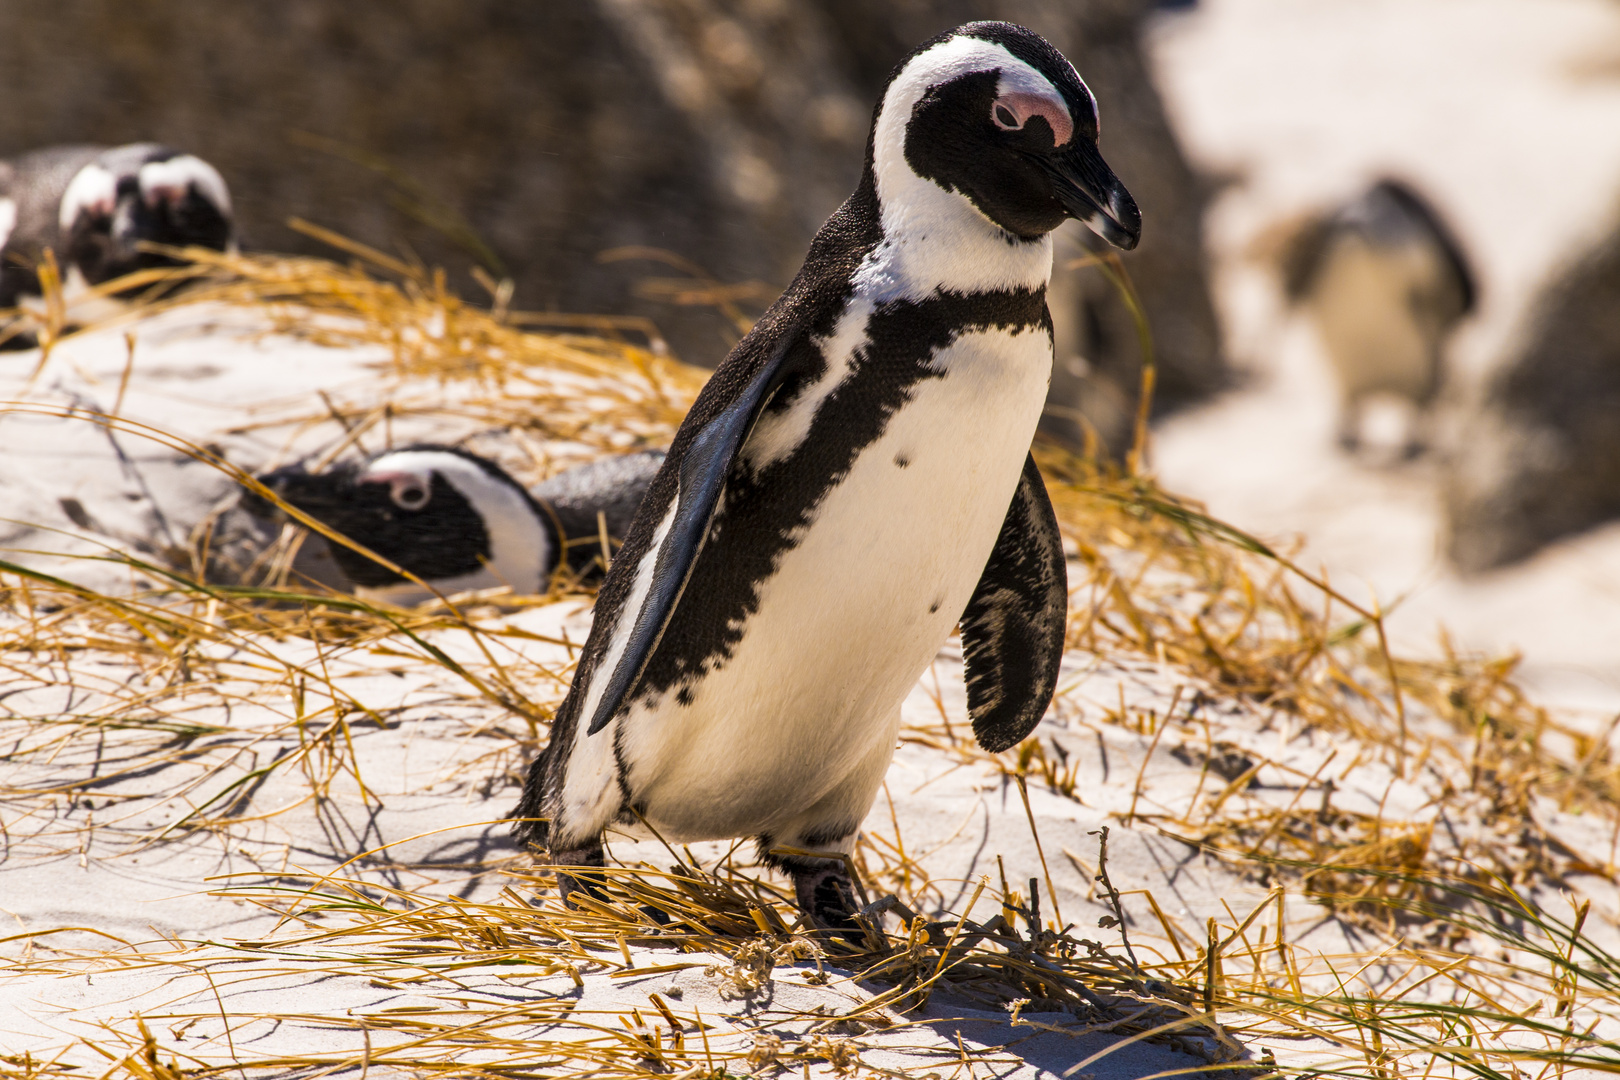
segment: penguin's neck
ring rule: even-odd
[[[1045,289],[1051,274],[1054,249],[1050,233],[1031,241],[1007,231],[984,215],[966,196],[914,172],[904,155],[905,128],[891,118],[894,111],[885,107],[874,129],[867,171],[860,189],[876,202],[872,212],[880,224],[881,238],[865,257],[855,277],[856,292],[880,303],[890,300],[920,301],[938,293],[970,294]]]
[[[918,302],[942,293],[962,295],[1020,290],[1039,291],[1046,287],[1052,270],[1053,247],[1050,235],[1029,241],[1009,233],[983,215],[967,198],[916,175],[902,161],[886,182],[880,170],[875,189],[881,238],[862,261],[853,281],[857,293],[878,303],[894,300]]]

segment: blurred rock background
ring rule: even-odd
[[[756,312],[792,278],[810,236],[857,182],[871,108],[891,67],[915,44],[964,20],[1007,17],[1038,29],[1071,55],[1102,101],[1105,153],[1141,203],[1148,224],[1141,250],[1126,257],[1158,334],[1161,404],[1185,404],[1220,385],[1219,343],[1201,255],[1202,190],[1176,147],[1138,45],[1150,0],[902,0],[593,0],[566,4],[476,0],[406,0],[380,5],[314,0],[219,4],[213,0],[5,0],[0,18],[0,155],[58,142],[161,140],[206,156],[229,180],[247,246],[300,253],[323,248],[286,224],[299,216],[364,242],[451,269],[464,296],[481,293],[466,272],[473,266],[514,282],[517,309],[651,315],[683,358],[712,367],[738,335],[736,321],[713,307],[670,303],[672,268],[642,257],[600,262],[602,252],[625,247],[660,248],[729,285],[744,312]],[[1053,293],[1062,338],[1051,430],[1079,441],[1081,409],[1111,448],[1127,436],[1140,359],[1129,314],[1095,271],[1066,274]],[[1083,253],[1072,235],[1064,246],[1071,259]]]
[[[1547,544],[1620,517],[1620,231],[1614,231],[1575,261],[1538,293],[1523,341],[1492,378],[1482,407],[1470,413],[1461,440],[1466,451],[1452,455],[1442,488],[1447,510],[1447,553],[1455,565],[1466,572],[1486,571],[1527,558]]]

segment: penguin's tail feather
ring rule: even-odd
[[[529,777],[519,802],[507,816],[513,821],[512,834],[519,845],[541,850],[549,849],[550,823],[543,804],[544,784],[537,780],[546,776],[549,770],[549,756],[555,743],[549,743],[540,752],[530,766]]]

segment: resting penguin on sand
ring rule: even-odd
[[[665,458],[661,451],[649,451],[608,458],[565,471],[529,491],[491,460],[458,448],[425,444],[387,452],[366,461],[311,474],[301,466],[290,466],[256,477],[287,503],[405,569],[444,594],[506,585],[519,595],[544,593],[562,561],[584,578],[600,566],[603,526],[610,537],[623,537],[651,479]],[[430,598],[432,593],[351,548],[330,543],[330,554],[363,599],[409,605]],[[245,492],[241,506],[256,517],[277,521],[282,515],[270,502]]]
[[[1476,285],[1465,254],[1437,212],[1408,185],[1386,178],[1332,214],[1317,217],[1297,233],[1283,257],[1284,290],[1290,302],[1304,307],[1313,318],[1338,380],[1341,398],[1337,440],[1349,452],[1360,448],[1363,407],[1374,394],[1387,394],[1410,401],[1414,414],[1403,448],[1407,457],[1416,455],[1423,447],[1422,423],[1439,387],[1443,346],[1452,329],[1476,304]]]
[[[230,195],[220,174],[204,160],[154,143],[138,143],[114,148],[75,145],[42,149],[0,162],[0,308],[16,307],[25,297],[38,297],[42,290],[36,269],[46,248],[53,250],[63,276],[64,295],[71,301],[76,293],[140,269],[180,265],[172,256],[141,249],[144,242],[176,247],[197,246],[225,251],[235,240]],[[12,347],[32,345],[26,338],[12,338]]]
[[[602,866],[604,828],[678,841],[756,836],[763,856],[792,873],[799,907],[819,926],[848,929],[855,900],[841,860],[770,855],[776,848],[848,854],[895,750],[902,701],[960,620],[972,727],[981,746],[999,752],[1026,737],[1049,706],[1061,658],[1066,614],[1065,560],[1054,514],[1029,450],[1046,396],[1053,354],[1045,292],[1052,264],[1051,229],[1073,216],[1121,248],[1137,244],[1141,215],[1098,152],[1096,102],[1068,61],[1039,35],[1007,23],[968,23],[921,46],[893,73],[877,109],[860,186],[820,230],[795,281],[716,370],[681,427],[599,594],[594,623],[545,752],[530,768],[515,831],[563,869]],[[589,879],[559,874],[564,898]]]

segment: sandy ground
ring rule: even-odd
[[[166,743],[162,732],[74,725],[147,677],[125,657],[88,650],[42,664],[37,657],[1,656],[17,673],[36,666],[34,682],[11,676],[0,722],[3,841],[0,905],[17,936],[0,946],[20,967],[0,976],[0,1047],[65,1064],[104,1067],[91,1045],[118,1046],[142,1017],[166,1049],[199,1062],[408,1054],[399,1011],[526,1002],[525,1040],[577,1036],[577,1022],[646,1012],[653,991],[715,1021],[716,1047],[747,1047],[762,1030],[800,1047],[817,1037],[811,1028],[882,991],[841,974],[823,987],[802,982],[806,964],[779,966],[775,991],[726,998],[721,958],[633,951],[632,968],[691,963],[676,975],[622,978],[622,952],[611,947],[580,966],[581,980],[502,970],[413,976],[408,988],[373,975],[388,949],[340,936],[326,953],[301,944],[312,930],[343,928],[342,911],[285,920],[286,901],[322,878],[346,879],[365,895],[408,889],[418,898],[496,902],[523,858],[500,821],[515,801],[520,723],[408,647],[319,652],[308,641],[261,642],[263,658],[243,657],[240,682],[153,685],[167,718],[208,727],[203,735]],[[1061,917],[1116,951],[1122,943],[1096,921],[1108,913],[1094,881],[1099,827],[1111,826],[1110,863],[1135,947],[1151,963],[1198,947],[1209,919],[1229,928],[1272,899],[1265,881],[1190,847],[1182,838],[1302,805],[1353,836],[1362,821],[1471,858],[1517,840],[1452,816],[1466,761],[1437,752],[1399,780],[1374,748],[1355,748],[1266,704],[1234,698],[1164,663],[1071,652],[1058,701],[1037,735],[1054,778],[1030,785],[1030,817],[1002,766],[961,748],[967,721],[958,644],[951,642],[907,702],[904,740],[863,833],[871,880],[927,913],[962,911],[979,882],[1049,880]],[[282,392],[293,379],[335,395],[368,377],[377,356],[251,336],[201,310],[141,338],[122,413],[132,420],[183,426],[250,465],[333,443],[341,431]],[[93,516],[126,502],[150,522],[218,502],[219,476],[124,435],[117,447],[81,419],[34,420],[5,416],[0,434],[37,449],[40,465],[13,478],[43,512],[72,492]],[[956,1070],[964,1053],[991,1076],[1051,1077],[1118,1040],[1046,1015],[1035,1029],[942,994],[923,1014],[852,1039],[864,1063],[876,1067]],[[554,698],[571,653],[553,642],[582,640],[589,615],[576,604],[555,604],[488,618],[488,628],[529,634],[505,658]],[[108,394],[125,362],[122,336],[107,331],[64,347],[31,395],[47,403]],[[1292,893],[1281,915],[1293,940],[1324,956],[1359,954],[1375,939]],[[1579,865],[1599,867],[1615,858],[1607,828],[1539,801],[1525,826],[1557,835]],[[331,729],[300,721],[332,704],[312,675],[302,701],[262,677],[271,660],[330,675],[348,703],[344,752]],[[1086,1067],[1098,1077],[1132,1077],[1201,1063],[1160,1045],[1132,1043]],[[1613,885],[1590,875],[1561,882],[1594,902],[1588,934],[1612,938],[1620,907]],[[1326,1044],[1251,1037],[1249,1052],[1315,1065],[1338,1054]],[[667,864],[657,845],[618,843],[614,859]],[[435,642],[465,664],[482,662],[468,639],[446,631]],[[86,564],[52,554],[52,569],[75,578]],[[192,371],[182,395],[165,384],[171,370]],[[718,844],[695,847],[710,866],[726,855]],[[110,529],[84,532],[87,543],[116,541]],[[85,454],[65,454],[76,424]],[[480,1061],[479,1051],[454,1049],[457,1061]],[[1372,969],[1369,987],[1396,976]],[[566,1004],[571,1020],[544,1017]],[[127,487],[97,489],[109,475]]]
[[[502,901],[503,868],[523,865],[500,820],[514,800],[510,733],[445,670],[377,650],[333,651],[321,661],[342,694],[378,721],[350,721],[352,771],[327,767],[326,798],[311,801],[310,767],[284,768],[242,789],[233,787],[305,748],[306,729],[287,724],[295,704],[284,695],[232,691],[227,726],[167,756],[105,734],[57,743],[52,729],[9,722],[5,856],[0,905],[19,936],[0,947],[25,967],[0,979],[0,1041],[11,1053],[91,1067],[142,1017],[167,1052],[201,1063],[328,1055],[383,1062],[413,1049],[397,1015],[517,1003],[523,1039],[580,1037],[579,1022],[614,1023],[662,995],[681,1015],[708,1017],[715,1048],[748,1047],[761,1030],[802,1046],[814,1026],[882,992],[837,970],[825,986],[805,982],[812,965],[784,963],[760,993],[726,994],[723,957],[600,946],[577,966],[583,978],[482,967],[390,978],[390,951],[361,935],[319,939],[365,913],[335,908],[286,919],[288,902],[340,879],[357,900],[407,888],[423,900]],[[865,856],[874,888],[894,888],[923,911],[962,911],[979,881],[1051,879],[1058,915],[1119,950],[1112,931],[1087,929],[1109,912],[1095,882],[1098,827],[1111,825],[1109,869],[1122,890],[1133,946],[1149,964],[1196,946],[1207,919],[1230,925],[1272,899],[1265,885],[1177,839],[1198,829],[1197,800],[1258,761],[1251,784],[1230,791],[1229,817],[1294,805],[1303,797],[1351,814],[1380,814],[1392,831],[1433,826],[1446,768],[1419,769],[1404,783],[1368,754],[1344,766],[1342,742],[1259,705],[1225,700],[1166,666],[1070,654],[1061,697],[1038,734],[1049,754],[1070,763],[1068,793],[1032,783],[1027,817],[1015,788],[990,759],[953,750],[943,734],[966,727],[959,651],[951,644],[908,700],[902,746],[866,827]],[[1036,1014],[1037,1029],[943,994],[925,1010],[853,1039],[862,1063],[876,1068],[953,1069],[966,1052],[981,1075],[1028,1078],[1056,1075],[1115,1040],[1077,1030],[1072,1017]],[[567,650],[533,642],[582,636],[589,612],[563,603],[508,616],[492,624],[537,635],[521,649],[521,665],[561,667]],[[1353,955],[1371,942],[1365,933],[1292,895],[1278,914],[1292,938],[1328,955]],[[1202,1063],[1161,1046],[1133,1044],[1088,1065],[1097,1077],[1134,1077]],[[96,693],[57,683],[14,694],[8,705],[22,715],[96,709]],[[1604,831],[1544,804],[1534,816],[1601,864]],[[1249,1050],[1304,1065],[1339,1056],[1326,1044],[1253,1037]],[[1611,885],[1589,877],[1579,887],[1596,902],[1588,933],[1611,939],[1620,902]],[[669,862],[656,844],[616,843],[617,862]],[[466,663],[478,657],[468,640],[447,632],[434,642]],[[303,641],[278,646],[291,663],[312,663],[314,647]],[[201,688],[191,719],[225,720]],[[301,708],[319,718],[332,698],[312,686]],[[117,660],[92,654],[71,661],[82,676]],[[471,1066],[495,1052],[453,1047],[449,1058]],[[1331,764],[1339,783],[1325,795],[1313,781]],[[710,843],[695,849],[711,865],[724,851]],[[216,818],[207,828],[184,828],[193,813]],[[223,818],[220,794],[240,791]],[[1475,840],[1462,820],[1444,825]],[[621,971],[660,968],[642,978]]]
[[[166,702],[164,714],[212,728],[204,738],[170,745],[139,731],[56,733],[109,704],[101,688],[143,678],[126,656],[76,654],[57,666],[19,655],[14,663],[41,671],[34,683],[10,678],[5,696],[0,907],[16,936],[0,948],[25,967],[0,981],[0,1048],[89,1068],[143,1017],[166,1049],[202,1062],[387,1051],[390,1039],[366,1025],[451,994],[568,1004],[575,1018],[648,1007],[647,992],[669,993],[671,979],[617,979],[618,951],[582,967],[584,983],[485,971],[401,993],[362,971],[333,975],[295,947],[308,923],[286,922],[276,901],[329,874],[372,888],[491,903],[509,882],[500,871],[526,864],[501,820],[516,799],[513,723],[440,668],[381,651],[319,657],[308,643],[262,643],[272,656],[326,672],[379,722],[350,724],[352,771],[307,749],[325,735],[289,721],[301,706],[244,666],[240,685],[200,686]],[[1210,730],[1186,710],[1193,693],[1172,669],[1071,656],[1064,703],[1047,724],[1046,742],[1073,762],[1070,797],[1037,787],[1030,792],[1035,828],[1051,847],[1044,870],[1015,788],[991,761],[961,757],[938,738],[939,724],[967,730],[958,651],[951,645],[907,706],[913,729],[867,828],[878,878],[926,911],[959,910],[984,876],[1022,882],[1049,873],[1064,918],[1088,927],[1106,912],[1093,883],[1098,826],[1113,824],[1112,871],[1131,888],[1151,890],[1190,944],[1206,920],[1249,911],[1267,890],[1176,840],[1173,826],[1119,827],[1121,816],[1156,822],[1196,796]],[[111,409],[129,358],[123,334],[112,329],[63,344],[32,382],[37,354],[14,356],[0,373],[5,398],[32,403],[0,413],[0,445],[19,466],[3,478],[14,524],[5,557],[95,587],[121,593],[133,584],[128,567],[85,559],[113,548],[152,558],[231,494],[228,477],[128,428],[111,434],[64,409]],[[315,391],[341,401],[374,384],[381,354],[260,337],[238,316],[203,307],[141,325],[118,415],[130,423],[179,432],[252,470],[343,441]],[[970,1053],[976,1067],[1019,1078],[1057,1074],[1117,1038],[1010,1026],[1007,1017],[941,996],[924,1021],[858,1039],[863,1062],[880,1067],[936,1066]],[[702,965],[722,958],[682,957],[697,965],[674,980],[685,1010],[737,1018],[734,1032],[712,1031],[717,1049],[747,1044],[761,1028],[796,1043],[809,1037],[809,1011],[843,1012],[880,990],[847,980],[813,988],[787,969],[772,994],[725,1000]],[[1252,711],[1215,709],[1218,741],[1248,742],[1276,764],[1253,798],[1287,803],[1332,749],[1310,733],[1270,731]],[[580,641],[589,612],[566,603],[509,615],[492,626]],[[1098,1076],[1136,1076],[1199,1063],[1160,1046],[1135,1044],[1088,1067]],[[1162,926],[1139,895],[1125,902],[1140,949],[1171,955]],[[1164,716],[1181,700],[1176,731],[1160,739],[1108,720],[1109,713]],[[535,642],[508,659],[526,669],[566,668],[567,650]],[[426,418],[393,433],[397,439],[468,435],[467,421]],[[1370,811],[1390,778],[1375,771],[1351,801]],[[655,846],[618,844],[615,859],[665,861]],[[880,869],[899,850],[915,868],[887,882]],[[139,962],[74,959],[112,947]],[[1307,926],[1316,915],[1304,902],[1289,905],[1288,918]],[[470,663],[479,656],[464,639],[441,644]],[[316,716],[327,703],[313,688],[301,708]],[[195,824],[223,813],[229,824],[197,830]],[[710,862],[725,855],[720,845],[697,846]],[[638,967],[669,960],[637,951]],[[1060,1029],[1074,1018],[1030,1017]],[[317,775],[329,797],[309,798]],[[533,1039],[558,1033],[537,1022]]]
[[[163,1045],[208,1059],[227,1051],[218,1014],[232,1015],[233,1052],[247,1058],[360,1049],[360,1030],[322,1025],[315,1016],[377,1016],[460,993],[571,1005],[575,1022],[595,1012],[611,1020],[659,991],[710,1018],[742,1013],[735,1038],[746,1041],[760,1025],[790,1037],[817,1005],[843,1012],[875,991],[840,978],[822,989],[802,983],[803,969],[786,968],[774,993],[726,1002],[704,964],[725,964],[714,956],[636,952],[637,967],[690,964],[679,976],[622,980],[616,950],[585,969],[585,983],[479,970],[404,991],[378,984],[369,973],[300,975],[294,949],[254,963],[233,942],[294,940],[308,925],[289,924],[254,900],[298,875],[338,874],[362,883],[490,902],[506,883],[496,869],[516,855],[499,820],[517,797],[515,789],[489,783],[488,742],[471,736],[487,718],[418,670],[401,677],[381,672],[399,660],[359,656],[347,662],[339,684],[389,719],[382,730],[354,725],[359,771],[373,790],[368,802],[353,781],[336,785],[330,805],[300,808],[301,775],[278,775],[251,796],[269,817],[155,846],[149,839],[232,778],[287,750],[275,739],[255,739],[255,753],[193,792],[190,784],[235,742],[139,776],[98,786],[90,799],[38,799],[30,814],[10,814],[3,907],[20,928],[89,927],[131,941],[168,942],[179,954],[169,963],[119,970],[87,963],[75,977],[0,980],[0,1040],[10,1050],[92,1064],[81,1039],[96,1039],[99,1026],[138,1014],[171,1030]],[[1043,873],[1015,789],[983,766],[968,767],[935,749],[910,742],[902,751],[869,828],[882,842],[912,851],[947,905],[959,909],[981,875],[998,876],[998,857],[1017,881]],[[930,1023],[860,1039],[866,1064],[893,1067],[937,1066],[958,1056],[957,1034],[996,1076],[1052,1076],[1109,1041],[1012,1029],[1005,1018],[944,999],[926,1017]],[[1155,832],[1122,830],[1112,845],[1113,873],[1137,887],[1149,882],[1190,936],[1206,917],[1225,915],[1219,895],[1243,911],[1265,892]],[[1123,812],[1129,791],[1099,785],[1100,806],[1032,790],[1036,826],[1053,849],[1051,869],[1065,917],[1088,925],[1106,911],[1068,850],[1095,863],[1095,840],[1086,833]],[[1138,769],[1144,747],[1131,734],[1079,722],[1081,700],[1128,693],[1133,707],[1164,709],[1165,673],[1091,667],[1068,721],[1053,719],[1049,735],[1087,753],[1086,785]],[[914,724],[925,729],[943,708],[963,725],[959,660],[947,654],[907,707]],[[1098,1063],[1097,1076],[1133,1076],[1197,1063],[1158,1047],[1135,1048]],[[565,607],[544,609],[511,620],[536,633],[583,632],[586,615]],[[42,786],[95,763],[70,754],[8,776],[11,784]],[[103,944],[72,930],[34,943],[47,951]],[[617,844],[615,859],[669,861],[654,845]],[[246,732],[287,704],[267,700],[265,717],[239,710],[232,725]],[[1136,904],[1133,921],[1154,949],[1150,915]],[[284,1014],[285,1023],[233,1018],[249,1014]],[[724,1023],[713,1037],[719,1050],[734,1042]],[[394,1043],[379,1033],[371,1044],[380,1056]],[[532,1038],[547,1038],[549,1025],[535,1023]]]
[[[1208,0],[1190,13],[1164,18],[1152,38],[1157,74],[1183,145],[1202,168],[1233,181],[1214,205],[1208,228],[1219,306],[1232,358],[1246,378],[1241,387],[1209,407],[1175,418],[1158,431],[1153,465],[1167,488],[1204,500],[1214,514],[1268,538],[1305,537],[1307,562],[1321,564],[1351,595],[1373,593],[1390,608],[1395,636],[1406,648],[1433,651],[1441,625],[1463,649],[1524,653],[1523,675],[1543,699],[1589,710],[1594,722],[1620,707],[1620,527],[1606,527],[1556,545],[1525,564],[1468,581],[1457,578],[1438,555],[1437,471],[1432,463],[1385,469],[1354,464],[1333,446],[1334,388],[1311,328],[1286,317],[1270,275],[1244,255],[1260,232],[1289,214],[1350,196],[1381,173],[1407,178],[1433,197],[1475,259],[1483,285],[1482,309],[1453,342],[1447,404],[1451,431],[1492,367],[1511,351],[1534,292],[1552,272],[1609,230],[1620,213],[1620,7],[1605,0],[1388,0],[1304,4],[1280,0]]]

